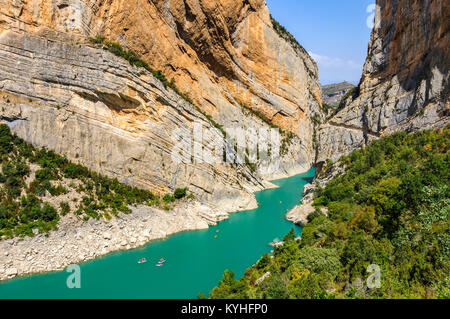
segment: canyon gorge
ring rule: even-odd
[[[166,220],[163,211],[137,208],[137,217],[128,217],[133,228],[139,228],[141,217],[149,228],[152,222],[170,225],[138,239],[129,230],[119,231],[120,238],[113,245],[92,247],[102,255],[114,250],[137,247],[151,240],[184,230],[203,229],[228,217],[226,213],[256,208],[257,204],[254,193],[274,186],[269,180],[291,176],[308,171],[314,164],[319,174],[329,160],[333,161],[380,138],[401,130],[409,132],[448,127],[450,110],[449,91],[450,3],[444,0],[409,1],[397,0],[376,0],[379,7],[360,83],[346,95],[340,105],[330,117],[324,112],[318,66],[305,49],[273,19],[264,0],[147,0],[0,0],[0,120],[22,139],[36,147],[52,150],[94,171],[128,185],[146,189],[162,196],[179,188],[187,188],[196,198],[184,206],[190,213],[178,206]],[[0,276],[2,280],[19,274],[62,269],[70,263],[86,260],[100,256],[88,250],[81,256],[67,253],[50,266],[32,267],[26,262],[26,253],[16,262],[10,262],[24,250],[56,253],[63,240],[59,232],[48,247],[42,238],[0,243],[9,255],[0,255],[0,262],[9,265]],[[255,163],[248,162],[249,150],[244,150],[245,161],[224,162],[223,158],[238,151],[225,132],[237,126],[244,132],[276,130],[279,134],[280,151],[273,150],[267,159],[251,158]],[[206,130],[200,143],[189,141],[188,146],[210,153],[213,159],[211,163],[200,162],[195,154],[181,154],[177,163],[173,159],[173,149],[181,142],[173,132],[192,134],[195,122]],[[100,241],[110,242],[110,232],[106,226],[83,226],[77,221],[65,217],[62,230],[74,238],[81,233],[71,229],[71,224]],[[157,73],[131,63],[108,50],[108,42],[135,53]],[[303,206],[298,206],[289,218],[295,222],[303,222],[312,209],[310,196]],[[252,136],[245,136],[246,142],[259,150],[267,146],[255,144]],[[104,41],[92,41],[100,35]],[[87,236],[82,245],[88,246]],[[146,214],[157,216],[149,219]]]

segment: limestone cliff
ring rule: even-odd
[[[368,53],[359,87],[349,96],[341,110],[319,129],[318,163],[323,162],[329,159],[335,160],[341,156],[365,145],[372,140],[399,130],[413,131],[423,129],[446,126],[449,122],[449,72],[450,56],[449,52],[450,42],[450,3],[445,0],[408,1],[392,0],[378,0],[379,11],[369,45]]]
[[[110,38],[116,39],[146,57],[156,69],[161,69],[170,79],[174,78],[179,87],[190,95],[202,109],[216,118],[218,122],[226,126],[242,119],[243,115],[238,104],[243,103],[260,112],[280,127],[301,136],[308,135],[309,118],[318,108],[313,93],[320,99],[320,86],[317,79],[318,71],[316,64],[302,48],[296,48],[279,36],[273,28],[268,9],[264,0],[239,1],[233,0],[198,0],[142,1],[100,0],[96,2],[98,10],[90,22],[92,33],[100,33]],[[310,143],[308,136],[304,136],[304,142]]]
[[[314,160],[312,115],[320,113],[320,85],[317,81],[317,65],[300,46],[290,43],[274,29],[265,1],[260,0],[224,1],[200,0],[172,1],[60,0],[55,1],[33,0],[0,0],[0,117],[21,137],[37,146],[50,148],[103,174],[117,177],[121,181],[163,193],[178,187],[189,187],[200,199],[211,200],[246,198],[241,207],[254,206],[251,193],[268,186],[263,178],[291,174],[308,169]],[[171,152],[178,142],[172,133],[177,130],[192,132],[195,120],[214,133],[202,143],[201,148],[211,150],[217,160],[224,155],[211,141],[223,138],[221,132],[212,126],[216,122],[225,127],[240,125],[243,129],[279,127],[287,133],[283,136],[281,156],[264,165],[259,161],[255,170],[248,166],[215,162],[211,164],[199,163],[191,156],[183,158],[181,165],[173,162]],[[199,109],[187,102],[144,69],[131,66],[125,61],[89,43],[88,37],[101,34],[136,52],[154,69],[159,69],[196,103]],[[224,145],[232,152],[232,146],[223,140]]]

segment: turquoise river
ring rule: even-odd
[[[184,232],[173,235],[164,240],[154,241],[139,249],[113,253],[101,258],[80,264],[81,274],[81,289],[68,289],[66,282],[70,273],[63,271],[22,277],[0,283],[0,298],[162,298],[180,299],[189,298],[196,298],[199,292],[206,294],[218,284],[225,270],[230,268],[239,279],[246,269],[253,264],[266,252],[270,252],[272,248],[269,244],[276,238],[281,239],[294,225],[285,219],[286,212],[299,203],[305,185],[309,183],[314,175],[314,167],[307,173],[272,182],[280,187],[255,193],[260,207],[255,210],[231,214],[230,218],[207,230]],[[163,267],[155,267],[156,262],[162,257],[167,260]],[[142,264],[136,263],[141,258],[146,258],[149,262]],[[302,229],[296,226],[296,230],[299,235]]]

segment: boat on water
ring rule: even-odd
[[[158,262],[158,264],[162,264],[166,262],[167,261],[163,258],[161,258]]]
[[[158,263],[154,266],[159,267],[163,266],[163,264],[162,263]]]
[[[139,260],[138,263],[138,264],[142,264],[147,262],[146,258],[143,258]]]

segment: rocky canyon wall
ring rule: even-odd
[[[268,186],[265,177],[281,177],[308,169],[314,161],[312,116],[320,113],[320,88],[316,64],[302,48],[286,41],[273,27],[265,1],[220,1],[190,0],[183,1],[55,0],[0,0],[0,117],[21,137],[39,147],[48,147],[107,176],[118,177],[120,181],[164,193],[179,187],[188,187],[198,197],[207,200],[247,198],[241,203],[254,205],[251,193]],[[213,147],[212,140],[223,139],[222,133],[213,127],[214,121],[225,127],[239,126],[244,130],[278,127],[283,130],[281,155],[268,163],[257,162],[256,170],[244,164],[219,163],[223,152]],[[128,62],[92,45],[88,38],[100,34],[136,52],[154,69],[159,69],[196,103],[199,109],[186,101],[144,69],[130,66]],[[178,141],[172,135],[176,129],[192,133],[195,120],[214,134],[202,142],[201,148],[210,150],[218,161],[213,164],[197,163],[191,156],[182,159],[182,164],[173,162],[171,152]]]
[[[62,34],[56,33],[53,39],[50,33],[46,33],[46,37],[11,29],[3,31],[0,37],[0,118],[9,125],[14,132],[37,147],[46,147],[66,156],[73,161],[81,163],[94,170],[129,184],[149,189],[161,194],[172,191],[177,187],[187,187],[201,200],[231,200],[239,198],[243,207],[253,201],[251,192],[261,189],[266,185],[251,173],[248,166],[222,163],[222,151],[210,149],[215,145],[212,141],[219,139],[226,145],[221,132],[211,126],[210,122],[190,104],[185,101],[142,68],[131,67],[127,62],[105,51],[85,46],[68,38],[61,42]],[[196,121],[212,134],[204,139],[202,147],[209,148],[213,158],[212,163],[196,163],[187,152],[181,153],[178,161],[174,161],[172,151],[179,141],[173,131],[191,132]]]
[[[319,133],[318,162],[323,162],[329,159],[335,160],[357,148],[362,147],[371,141],[399,130],[413,131],[423,129],[443,127],[449,124],[450,105],[449,101],[450,27],[450,2],[445,0],[406,1],[402,0],[378,0],[379,11],[369,45],[368,54],[359,86],[345,102],[343,109],[321,126]]]
[[[253,127],[262,127],[266,125],[244,110],[240,104],[244,104],[278,126],[297,135],[292,142],[280,162],[269,166],[259,165],[259,173],[271,177],[281,172],[294,172],[307,169],[314,161],[312,116],[320,113],[320,88],[317,65],[304,50],[298,49],[275,32],[265,0],[239,1],[232,0],[220,1],[203,0],[135,1],[108,0],[97,2],[98,12],[91,22],[92,33],[99,33],[123,43],[145,57],[156,69],[160,69],[197,103],[202,110],[213,116],[217,122],[227,127],[238,125],[246,129]]]
[[[309,119],[314,112],[320,112],[315,98],[320,99],[320,90],[317,65],[304,50],[296,48],[279,36],[273,28],[268,9],[264,0],[239,1],[233,0],[194,0],[146,1],[96,0],[98,11],[90,22],[92,33],[99,33],[118,41],[131,48],[147,59],[154,68],[162,70],[169,79],[174,79],[181,90],[189,94],[203,110],[212,115],[222,124],[229,125],[246,116],[240,112],[239,103],[244,104],[263,114],[275,124],[298,135],[308,142]]]

